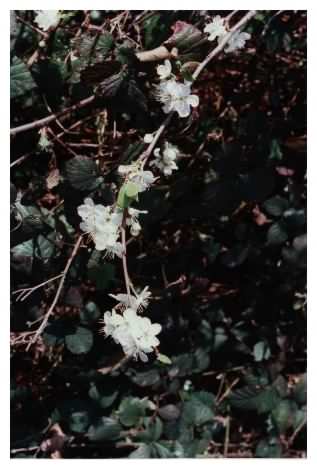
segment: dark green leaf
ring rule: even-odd
[[[78,327],[74,334],[67,335],[65,339],[66,341],[66,345],[70,352],[74,354],[84,354],[90,351],[93,345],[93,335],[91,331],[87,329],[82,327]]]
[[[88,430],[88,439],[91,441],[100,442],[110,440],[116,440],[120,437],[120,433],[122,429],[119,423],[114,418],[101,417],[96,424],[90,426]]]
[[[10,72],[10,94],[11,98],[16,98],[21,96],[27,92],[35,88],[36,86],[30,71],[25,63],[18,58],[19,57],[14,56],[11,61]]]
[[[102,177],[98,177],[98,171],[97,166],[94,160],[85,156],[77,156],[70,160],[66,164],[66,176],[70,183],[75,189],[82,190],[92,190],[99,186],[103,180]]]

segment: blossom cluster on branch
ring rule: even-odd
[[[144,362],[148,360],[147,355],[155,350],[160,343],[157,337],[162,328],[160,324],[153,324],[149,318],[139,315],[140,311],[148,306],[148,300],[151,294],[147,287],[138,295],[135,290],[127,272],[125,232],[127,226],[130,230],[130,234],[135,237],[139,235],[141,231],[139,215],[146,212],[130,206],[133,202],[138,201],[138,195],[151,187],[158,178],[149,170],[143,170],[152,150],[155,158],[148,165],[159,171],[166,177],[171,175],[173,171],[178,169],[177,162],[180,155],[179,148],[165,140],[161,147],[154,147],[160,135],[160,132],[144,135],[144,142],[149,145],[149,153],[145,159],[140,156],[134,163],[118,166],[118,172],[123,181],[118,193],[117,202],[111,206],[104,206],[100,204],[95,204],[91,198],[86,198],[83,204],[78,207],[78,213],[82,220],[80,228],[91,237],[97,250],[106,252],[111,258],[115,255],[123,259],[123,265],[127,294],[110,294],[110,296],[119,302],[111,311],[104,314],[104,326],[103,330],[106,337],[111,336],[116,343],[120,344],[125,354],[130,357],[139,358]],[[159,77],[159,84],[155,84],[155,96],[163,105],[163,111],[170,115],[175,112],[182,118],[189,117],[192,108],[199,107],[199,97],[191,92],[192,82],[187,80],[181,81],[173,72],[173,65],[167,58],[163,64],[157,65],[157,73]],[[217,39],[219,44],[230,32],[227,19],[217,15],[205,27],[204,32],[208,34],[208,40],[213,41]],[[227,38],[225,52],[232,52],[244,47],[246,42],[250,38],[250,34],[242,32],[238,29]],[[41,20],[42,16],[38,15],[37,19],[43,29],[49,25]],[[130,288],[134,291],[135,295],[131,295]],[[118,308],[122,313],[117,313]],[[54,18],[51,14],[52,23]]]

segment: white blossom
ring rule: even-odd
[[[236,31],[238,32],[234,33],[228,42],[228,46],[225,48],[225,52],[227,53],[231,52],[244,48],[246,41],[250,39],[251,37],[250,33]]]
[[[143,139],[145,143],[146,143],[150,144],[153,140],[154,139],[154,135],[152,134],[146,133],[148,134],[145,134]]]
[[[119,294],[115,295],[113,294],[109,294],[109,296],[113,298],[119,302],[119,307],[126,307],[126,308],[130,307],[134,309],[136,311],[141,311],[148,306],[149,302],[149,298],[151,297],[151,293],[148,288],[148,286],[146,286],[141,293],[134,295],[130,294],[130,296],[127,294]]]
[[[227,32],[227,30],[225,24],[225,19],[220,17],[219,15],[218,15],[213,18],[211,23],[210,23],[205,26],[204,31],[205,32],[210,35],[209,36],[207,40],[212,41],[218,37],[219,39],[223,37]]]
[[[123,252],[123,247],[121,243],[117,241],[119,236],[119,230],[123,216],[117,212],[113,212],[111,206],[104,206],[100,204],[95,205],[93,200],[90,198],[86,198],[83,205],[78,206],[77,212],[82,219],[80,227],[84,232],[88,232],[92,238],[98,251],[102,251],[106,250],[108,255],[112,256],[116,255],[121,257]]]
[[[34,21],[37,23],[38,27],[45,31],[49,30],[50,28],[55,27],[57,26],[60,20],[61,16],[59,10],[38,10]]]
[[[143,211],[130,207],[128,209],[128,215],[126,219],[126,225],[130,227],[130,231],[131,235],[135,237],[138,236],[142,228],[139,222],[138,218],[141,213],[145,213],[144,214],[148,213],[148,211]]]
[[[121,345],[125,354],[134,357],[136,360],[139,356],[143,362],[148,362],[147,354],[152,352],[160,343],[157,337],[161,330],[161,325],[156,323],[153,324],[149,318],[139,316],[133,308],[127,308],[120,317],[114,310],[104,313],[104,331],[106,336],[112,336],[112,337],[116,343]]]
[[[158,65],[157,68],[157,72],[159,76],[160,80],[164,80],[168,78],[171,74],[172,68],[171,62],[167,59],[164,61],[164,65]]]
[[[176,161],[177,157],[178,159],[179,152],[178,148],[167,142],[165,142],[164,147],[163,153],[161,156],[161,152],[159,148],[154,149],[154,155],[156,158],[149,164],[155,166],[161,171],[162,171],[165,176],[171,175],[173,170],[177,170],[178,168]]]
[[[191,86],[190,82],[181,83],[177,82],[173,79],[167,81],[161,82],[157,87],[157,92],[156,92],[158,100],[164,104],[163,109],[164,113],[168,113],[172,111],[176,111],[180,117],[188,117],[191,111],[191,107],[197,107],[199,103],[199,96],[191,94]]]
[[[149,188],[153,184],[156,179],[151,171],[147,171],[141,170],[137,164],[132,164],[130,165],[120,165],[118,169],[118,173],[123,176],[129,181],[135,183],[138,187],[138,192],[142,192]]]

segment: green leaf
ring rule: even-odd
[[[68,423],[70,428],[73,432],[81,433],[85,432],[89,424],[89,416],[87,411],[76,411],[71,414],[70,418]]]
[[[182,418],[186,424],[199,426],[209,421],[213,420],[214,414],[214,397],[212,394],[205,392],[198,392],[192,394],[189,400],[184,403]]]
[[[132,182],[127,182],[129,183],[126,183],[120,188],[117,200],[117,204],[121,209],[125,209],[129,207],[131,203],[135,200],[137,200],[138,196],[139,189],[137,185],[136,184]]]
[[[283,244],[288,238],[288,234],[287,234],[285,226],[280,222],[275,222],[269,229],[267,233],[267,244],[270,246],[277,246]]]
[[[180,415],[180,411],[178,407],[176,405],[170,404],[168,405],[166,405],[160,408],[158,412],[161,417],[165,420],[170,421],[176,420]]]
[[[136,425],[139,423],[140,419],[144,417],[148,406],[148,400],[146,399],[140,400],[142,399],[132,397],[128,397],[123,400],[120,405],[118,412],[120,421],[123,425],[128,427]]]
[[[157,416],[153,421],[152,417],[150,418],[145,418],[144,421],[144,425],[145,429],[139,432],[137,436],[138,440],[149,443],[152,442],[156,442],[160,437],[162,433],[163,429],[163,425],[161,420]]]
[[[84,354],[88,352],[92,348],[93,344],[93,335],[91,331],[87,329],[79,326],[74,334],[67,335],[65,339],[68,350],[74,354]]]
[[[35,88],[36,84],[34,81],[30,71],[25,63],[18,58],[15,55],[12,59],[10,69],[10,94],[11,98],[16,98]]]
[[[119,391],[115,390],[112,392],[108,390],[110,389],[105,390],[99,389],[97,385],[93,384],[92,384],[90,389],[89,390],[88,394],[90,398],[97,402],[100,407],[104,409],[105,409],[112,405],[116,399],[118,395]]]
[[[33,258],[34,254],[34,241],[35,240],[31,239],[13,247],[11,251],[14,256],[19,257],[26,257]]]
[[[77,156],[70,160],[66,164],[66,176],[72,186],[76,189],[84,191],[87,190],[92,190],[96,188],[100,185],[104,178],[98,176],[98,169],[96,164],[94,160],[85,156]]]
[[[142,372],[135,371],[131,374],[131,378],[132,382],[142,387],[146,387],[151,386],[157,384],[160,380],[160,376],[159,372],[155,369],[150,369],[150,370]]]
[[[280,433],[284,434],[290,426],[292,426],[294,418],[296,415],[297,410],[297,406],[295,402],[290,400],[281,400],[277,405],[272,411],[271,416],[272,414],[272,420],[275,425]]]
[[[56,250],[55,240],[56,238],[56,234],[57,233],[53,232],[52,233],[45,237],[41,235],[38,236],[36,240],[35,247],[35,255],[38,257],[42,259],[48,259],[52,257]]]
[[[266,200],[263,205],[266,212],[271,215],[274,216],[278,217],[282,215],[284,211],[288,208],[289,205],[288,200],[278,195]]]
[[[88,430],[88,439],[91,441],[100,442],[98,441],[116,440],[120,437],[120,433],[122,429],[119,422],[112,418],[105,417],[101,417],[95,425],[91,425]]]
[[[278,404],[280,400],[280,396],[277,391],[273,386],[261,387],[257,385],[254,386],[248,385],[233,392],[229,395],[229,403],[234,407],[246,410],[257,410],[259,414],[268,412],[272,410]]]
[[[282,455],[282,447],[277,438],[273,437],[275,438],[269,438],[260,440],[260,441],[257,445],[255,455],[256,457],[265,458],[280,458]]]
[[[163,354],[159,353],[157,356],[158,361],[159,361],[164,364],[169,365],[173,364],[172,363],[171,359],[167,356]]]

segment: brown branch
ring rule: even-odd
[[[86,98],[71,106],[57,113],[54,113],[44,118],[10,129],[10,135],[14,136],[19,133],[38,128],[45,126],[51,122],[61,117],[65,118],[67,114],[68,114],[74,111],[82,108],[92,103],[95,99],[95,95],[91,95],[90,97]]]
[[[127,264],[127,259],[126,238],[126,225],[127,209],[124,209],[123,216],[123,218],[121,228],[121,240],[123,247],[122,261],[124,277],[127,293],[130,301],[131,292],[130,291],[130,281]]]
[[[237,22],[218,44],[218,46],[211,51],[204,60],[197,68],[193,74],[193,78],[195,81],[202,71],[211,60],[223,50],[225,46],[229,41],[236,31],[240,30],[243,26],[251,20],[256,14],[256,10],[250,10],[247,14],[243,16],[241,20]]]
[[[59,298],[67,275],[70,267],[75,256],[80,247],[81,242],[84,235],[79,236],[79,237],[67,262],[60,281],[59,285],[52,303],[44,317],[42,322],[32,338],[26,347],[26,351],[28,351],[33,343],[35,343],[46,327],[47,324],[50,317],[54,312],[54,309],[57,303]]]

